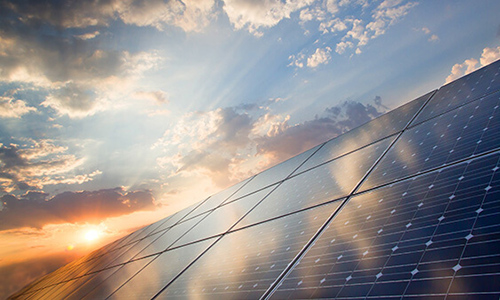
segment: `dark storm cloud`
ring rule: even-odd
[[[126,192],[121,188],[114,188],[95,191],[69,192],[65,192],[57,195],[49,199],[47,194],[40,192],[29,192],[23,196],[17,197],[10,195],[4,195],[0,199],[3,203],[3,208],[0,212],[0,230],[6,230],[25,227],[40,228],[48,224],[75,223],[81,223],[86,222],[93,223],[97,223],[107,218],[128,214],[136,211],[147,210],[153,210],[157,207],[153,196],[150,191],[134,191]]]

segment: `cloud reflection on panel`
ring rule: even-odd
[[[192,298],[200,297],[207,298],[217,295],[223,298],[258,298],[270,285],[318,228],[333,211],[336,205],[326,205],[321,207],[300,212],[250,227],[244,230],[235,231],[225,236],[168,287],[158,298],[162,299],[188,296]]]

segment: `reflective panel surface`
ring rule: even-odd
[[[138,258],[143,257],[154,254],[164,251],[172,245],[176,241],[181,237],[191,230],[195,225],[208,215],[208,213],[203,214],[180,223],[163,232],[160,237],[156,239],[134,257]]]
[[[127,284],[123,286],[111,295],[110,299],[150,299],[172,280],[178,274],[214,242],[214,238],[164,252],[160,255],[145,268],[132,278]]]
[[[214,210],[208,214],[208,216],[198,223],[193,229],[188,232],[173,244],[172,247],[176,247],[182,245],[195,241],[224,233],[230,229],[260,201],[276,187],[272,186],[246,196],[237,200],[224,205]]]
[[[414,100],[379,117],[335,138],[329,141],[299,168],[295,173],[299,173],[314,167],[320,164],[336,158],[340,156],[387,137],[404,129],[421,108],[435,92],[431,92]]]
[[[211,196],[205,201],[195,209],[191,212],[189,214],[186,218],[190,218],[215,208],[218,206],[235,193],[250,181],[251,181],[253,177],[251,177],[226,189],[216,194]]]
[[[366,189],[378,186],[385,183],[446,164],[460,159],[464,159],[500,147],[500,91],[489,96],[473,102],[409,129],[403,134],[367,178],[361,188]]]
[[[226,202],[232,201],[238,198],[263,188],[269,186],[286,178],[314,153],[319,149],[321,145],[319,145],[296,156],[289,159],[284,162],[277,165],[258,174],[249,182],[231,197]]]
[[[500,289],[487,284],[496,281],[500,266],[500,226],[497,221],[500,216],[500,174],[499,170],[500,154],[493,155],[416,177],[353,197],[336,216],[306,255],[286,278],[274,294],[273,299],[369,297],[386,299],[392,297],[418,296],[424,298],[428,296],[465,296],[472,297],[490,296],[499,297]]]
[[[198,260],[160,294],[158,299],[185,298],[224,299],[258,299],[334,210],[336,205],[326,205],[304,211],[230,233],[224,236]]]
[[[500,89],[500,60],[491,64],[465,76],[442,87],[438,91],[432,99],[426,106],[412,124],[416,124],[424,121],[450,110],[458,107],[466,103],[477,99],[481,97],[497,91]]]
[[[365,148],[322,165],[293,177],[285,181],[275,190],[261,203],[237,224],[236,228],[240,228],[246,226],[322,203],[328,201],[342,198],[350,194],[359,181],[364,177],[366,173],[379,157],[389,146],[394,138],[388,138]]]

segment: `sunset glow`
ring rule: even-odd
[[[85,233],[85,240],[89,241],[87,242],[92,242],[96,240],[100,237],[100,233],[96,230],[90,230]]]

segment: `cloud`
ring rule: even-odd
[[[342,54],[349,48],[351,48],[355,45],[352,42],[348,41],[341,41],[343,42],[339,42],[336,46],[336,51],[338,54]]]
[[[383,110],[380,111],[375,107],[369,104],[364,104],[352,101],[347,101],[342,104],[325,109],[323,116],[317,116],[311,120],[291,126],[286,123],[274,135],[257,137],[257,154],[266,155],[273,157],[273,162],[280,162],[323,142],[342,134],[381,115]]]
[[[89,174],[73,174],[76,168],[83,163],[83,159],[79,159],[74,155],[64,154],[68,149],[65,147],[55,145],[52,140],[26,140],[27,144],[21,147],[15,144],[6,145],[0,144],[0,190],[3,192],[11,192],[17,190],[26,190],[35,188],[42,189],[45,185],[64,184],[80,184],[91,180],[102,172],[96,170]]]
[[[136,211],[147,210],[152,210],[156,208],[155,200],[150,191],[131,191],[127,192],[122,188],[114,188],[95,191],[69,192],[65,192],[48,199],[46,193],[37,193],[34,197],[30,195],[31,191],[25,195],[20,197],[16,197],[12,195],[4,195],[0,199],[3,203],[3,208],[0,212],[0,230],[8,230],[18,228],[28,227],[40,229],[49,224],[76,223],[98,223],[109,217],[114,217],[131,213]]]
[[[385,109],[381,97],[374,99],[376,106],[351,101],[347,101],[339,105],[325,109],[321,116],[317,116],[313,119],[293,125],[289,124],[289,115],[273,114],[269,107],[261,106],[255,106],[245,109],[241,107],[230,107],[217,109],[212,111],[191,113],[184,116],[174,129],[168,130],[154,146],[165,151],[165,155],[158,158],[158,165],[169,174],[163,181],[168,182],[178,177],[191,180],[195,178],[210,178],[218,187],[223,187],[246,178],[268,167],[291,157],[318,144],[343,133],[380,115]],[[183,189],[181,185],[176,185],[176,189]]]
[[[439,37],[435,34],[433,34],[429,37],[428,41],[433,42],[439,41]]]
[[[44,106],[53,108],[58,115],[67,115],[72,118],[82,118],[113,107],[135,90],[139,78],[146,72],[157,67],[162,61],[157,52],[131,52],[122,50],[100,49],[99,43],[93,40],[101,31],[94,30],[82,35],[68,34],[56,26],[88,26],[85,24],[108,24],[100,19],[100,14],[88,14],[99,19],[91,22],[86,16],[85,9],[95,9],[97,5],[107,6],[100,2],[86,5],[76,1],[66,1],[68,11],[62,11],[58,6],[44,2],[31,3],[31,1],[9,4],[3,3],[5,9],[12,13],[0,21],[0,82],[22,86],[34,86],[49,95],[42,102]]]
[[[330,47],[326,47],[322,49],[321,48],[317,48],[314,54],[311,55],[307,60],[307,66],[312,68],[316,68],[318,66],[322,64],[327,64],[331,58],[330,54],[331,50],[331,48]]]
[[[475,58],[466,59],[463,63],[457,63],[452,67],[451,74],[446,77],[445,84],[455,80],[476,70],[481,67],[485,66],[499,59],[500,59],[500,46],[496,48],[490,48],[488,47],[484,48],[481,56],[479,61]]]
[[[429,28],[425,27],[424,27],[420,29],[416,29],[417,31],[421,31],[427,35],[431,35],[430,36],[428,39],[429,42],[435,42],[439,41],[439,36],[437,34],[433,34]]]
[[[37,111],[36,107],[27,106],[25,102],[21,100],[16,100],[12,97],[8,97],[0,96],[0,118],[19,118],[26,114]]]
[[[177,0],[168,1],[158,0],[147,1],[143,0],[121,0],[99,1],[89,1],[64,0],[57,3],[34,0],[30,1],[9,1],[5,2],[2,9],[22,15],[24,22],[34,24],[41,21],[63,28],[86,28],[92,26],[108,26],[115,20],[119,19],[125,23],[140,26],[150,26],[162,30],[167,26],[174,26],[179,27],[186,31],[200,31],[214,16],[214,0],[183,1]]]
[[[291,55],[289,56],[289,60],[291,61],[289,65],[287,66],[294,66],[299,68],[303,68],[304,67],[304,63],[305,55],[302,53],[300,53],[296,55]]]
[[[47,97],[41,104],[41,105],[55,109],[60,115],[67,115],[72,118],[79,118],[92,115],[101,110],[104,110],[105,105],[102,99],[98,99],[97,94],[92,88],[70,82],[53,91]]]
[[[95,32],[91,32],[79,35],[75,35],[75,37],[83,40],[87,40],[92,39],[99,35],[101,33],[98,31],[93,31]]]
[[[490,48],[488,47],[483,49],[483,51],[480,60],[480,64],[483,66],[485,66],[494,62],[500,59],[500,46],[496,48]]]
[[[405,16],[417,3],[413,2],[402,3],[402,0],[385,0],[372,10],[371,19],[355,19],[347,18],[341,22],[344,24],[344,26],[338,25],[342,31],[347,24],[351,24],[351,29],[347,31],[345,35],[341,38],[341,43],[337,44],[336,52],[340,54],[344,53],[348,46],[352,48],[356,47],[355,53],[360,55],[361,51],[360,47],[364,46],[372,39],[374,39],[384,34],[389,27],[395,24]],[[363,7],[367,7],[367,2],[360,3]],[[352,43],[353,47],[350,46]]]
[[[315,0],[289,0],[285,1],[273,0],[260,0],[256,1],[246,0],[224,0],[224,4],[223,8],[228,16],[230,21],[237,30],[245,28],[251,33],[259,35],[261,28],[266,28],[274,26],[279,23],[282,19],[289,18],[291,13],[299,10],[313,3]],[[308,18],[306,15],[304,18]]]
[[[290,64],[287,66],[294,66],[300,68],[307,66],[311,68],[315,68],[322,64],[328,64],[331,58],[330,51],[331,53],[331,47],[326,47],[324,48],[316,48],[315,52],[309,56],[307,56],[302,52],[296,55],[289,55]]]
[[[134,96],[138,98],[148,100],[158,104],[165,104],[169,102],[167,93],[161,90],[156,90],[158,91],[138,91],[134,93]]]
[[[347,24],[338,18],[336,18],[320,23],[319,28],[320,31],[324,34],[328,33],[329,32],[333,33],[343,31],[347,29],[348,29]]]

